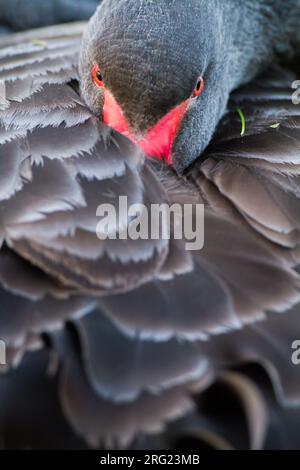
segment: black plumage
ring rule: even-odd
[[[146,159],[130,141],[100,123],[77,92],[77,64],[83,23],[28,32],[2,39],[0,53],[0,81],[2,88],[0,163],[1,170],[0,237],[2,244],[0,254],[0,335],[6,342],[8,363],[0,379],[0,396],[3,406],[0,413],[1,444],[7,448],[135,447],[189,447],[192,443],[217,448],[298,448],[299,378],[290,359],[290,347],[299,330],[299,191],[299,108],[291,103],[291,84],[297,76],[287,69],[275,69],[232,95],[227,114],[220,124],[212,142],[183,178],[163,163]],[[97,240],[95,208],[104,201],[116,202],[119,194],[126,194],[131,202],[200,202],[205,204],[205,247],[200,252],[188,253],[180,241]],[[245,135],[241,137],[238,107],[243,109],[247,124]],[[11,404],[21,382],[26,403],[16,398],[17,406]],[[46,420],[48,425],[47,433],[39,432]],[[124,227],[128,224],[127,214],[121,214]]]

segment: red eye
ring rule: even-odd
[[[92,71],[92,76],[93,80],[97,87],[101,87],[100,88],[104,86],[103,77],[101,73],[98,65],[96,64],[95,64]]]
[[[203,91],[204,87],[204,80],[202,76],[200,76],[197,81],[193,94],[194,94],[194,97],[198,97]]]

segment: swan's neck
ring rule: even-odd
[[[250,80],[272,63],[276,62],[282,57],[285,59],[294,57],[295,53],[300,52],[300,0],[289,0],[287,3],[282,0],[245,0],[242,2],[235,0],[229,0],[223,8],[229,9],[224,16],[227,25],[227,37],[231,39],[231,43],[226,45],[231,54],[230,65],[232,72],[233,82],[231,88],[233,89]]]

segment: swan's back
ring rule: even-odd
[[[65,447],[84,446],[75,435],[91,446],[143,446],[150,435],[158,435],[155,446],[172,446],[181,439],[199,439],[215,447],[242,447],[285,446],[274,423],[268,424],[268,411],[280,416],[280,422],[295,441],[295,413],[284,412],[273,397],[282,403],[299,404],[299,383],[290,356],[290,347],[298,332],[299,277],[296,269],[299,257],[299,108],[291,103],[292,73],[279,71],[232,96],[229,113],[204,156],[197,161],[183,181],[172,170],[144,158],[132,143],[101,124],[85,105],[78,92],[77,60],[84,23],[27,32],[3,39],[0,45],[0,87],[1,91],[0,132],[0,237],[3,242],[0,254],[0,333],[7,345],[8,368],[16,368],[0,378],[0,397],[5,405],[0,413],[1,428],[7,447],[57,447],[53,429],[58,426],[66,438]],[[205,245],[202,251],[186,252],[184,240],[99,240],[96,235],[98,205],[110,203],[118,210],[118,202],[121,195],[128,197],[129,203],[151,204],[192,202],[205,204]],[[224,414],[214,415],[216,391],[226,391],[222,412],[231,413],[237,399],[241,403],[240,420],[246,419],[246,428],[238,421],[229,431],[223,422]],[[11,398],[21,383],[33,403],[11,407]],[[237,108],[243,111],[246,123],[245,135],[241,136],[241,123]],[[37,429],[50,418],[49,433],[42,436]],[[120,227],[124,231],[129,222],[127,214],[120,212]],[[250,362],[260,365],[232,371],[232,367]],[[22,420],[24,433],[15,434]],[[165,428],[165,424],[175,419],[177,423]],[[28,408],[34,417],[28,420]]]

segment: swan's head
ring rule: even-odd
[[[179,0],[104,0],[91,20],[83,39],[80,61],[81,92],[88,105],[105,123],[134,141],[147,155],[164,160],[175,167],[176,171],[182,171],[200,155],[209,142],[219,120],[225,109],[229,92],[221,53],[219,15],[213,14],[206,0],[189,3]]]

